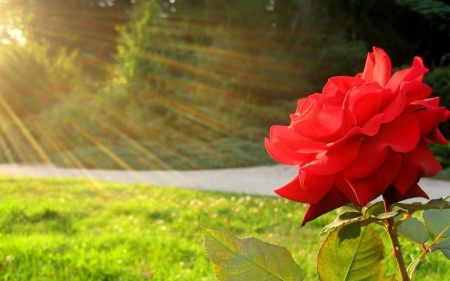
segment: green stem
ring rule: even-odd
[[[391,218],[387,220],[387,227],[386,229],[392,245],[393,249],[393,255],[396,260],[398,269],[400,273],[402,281],[411,281],[411,280],[408,275],[407,272],[405,264],[401,250],[401,246],[399,242],[396,229],[394,229],[394,225],[395,223],[394,218]],[[387,208],[386,207],[386,202],[385,205],[385,211],[388,212],[392,211],[391,207]]]

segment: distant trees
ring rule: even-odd
[[[354,75],[362,70],[367,52],[375,45],[388,51],[395,67],[410,63],[413,55],[423,55],[428,67],[443,69],[428,76],[438,95],[446,95],[448,60],[440,58],[450,51],[444,43],[448,38],[448,1],[426,0],[371,0],[361,1],[339,0],[234,0],[224,1],[202,0],[47,0],[0,0],[0,42],[0,71],[0,94],[18,117],[36,129],[32,133],[44,139],[44,129],[49,128],[48,138],[62,139],[59,149],[66,151],[92,143],[94,137],[121,148],[124,141],[143,140],[153,146],[158,143],[159,150],[169,149],[192,142],[211,143],[224,138],[259,141],[265,136],[270,125],[285,122],[286,112],[292,112],[298,98],[321,90],[328,77],[338,75]],[[19,28],[28,41],[23,45],[11,37],[9,28]],[[48,150],[55,149],[48,143]]]

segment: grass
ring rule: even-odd
[[[17,177],[0,177],[1,186],[0,203],[0,280],[215,280],[213,269],[205,254],[201,226],[229,232],[240,237],[253,236],[265,241],[286,246],[306,273],[306,280],[317,280],[315,269],[315,257],[321,241],[326,237],[317,235],[323,227],[335,218],[336,211],[321,217],[301,228],[300,223],[305,210],[304,206],[276,197],[251,196],[239,194],[196,191],[179,188],[164,188],[145,185],[130,185],[71,179],[33,179]],[[440,252],[429,256],[419,266],[416,280],[441,280],[450,273],[448,262]],[[420,252],[420,248],[406,242],[404,249],[407,261]],[[388,258],[386,273],[395,271],[394,259]]]

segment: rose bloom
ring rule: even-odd
[[[417,184],[421,177],[434,175],[442,168],[426,145],[435,142],[446,145],[447,141],[438,128],[438,124],[450,117],[450,112],[443,107],[439,107],[439,97],[427,99],[433,90],[421,81],[427,71],[420,56],[414,58],[412,67],[395,73],[391,76],[391,64],[388,55],[381,49],[373,47],[374,52],[368,54],[364,71],[355,77],[340,76],[330,78],[323,89],[322,94],[317,93],[299,100],[296,112],[290,115],[290,126],[271,126],[270,137],[264,141],[268,152],[276,161],[288,165],[295,165],[299,167],[298,173],[292,181],[275,191],[278,195],[294,201],[309,204],[302,225],[323,214],[349,203],[364,206],[382,194],[386,207],[399,201],[415,197],[429,197]]]

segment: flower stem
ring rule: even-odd
[[[408,276],[404,260],[402,254],[401,250],[401,246],[398,239],[397,232],[393,230],[394,222],[394,220],[395,219],[391,218],[387,220],[387,232],[389,236],[393,249],[393,255],[396,260],[399,271],[401,276],[401,280],[404,281],[411,281],[411,280]]]
[[[395,223],[394,218],[389,218],[387,221],[387,225],[386,229],[391,242],[393,248],[393,252],[392,254],[396,260],[398,269],[400,273],[402,281],[411,281],[411,280],[408,275],[407,271],[401,250],[401,246],[399,242],[397,234],[397,229],[393,227]],[[384,205],[385,211],[386,213],[392,211],[392,207],[388,206],[386,201],[384,201]]]

